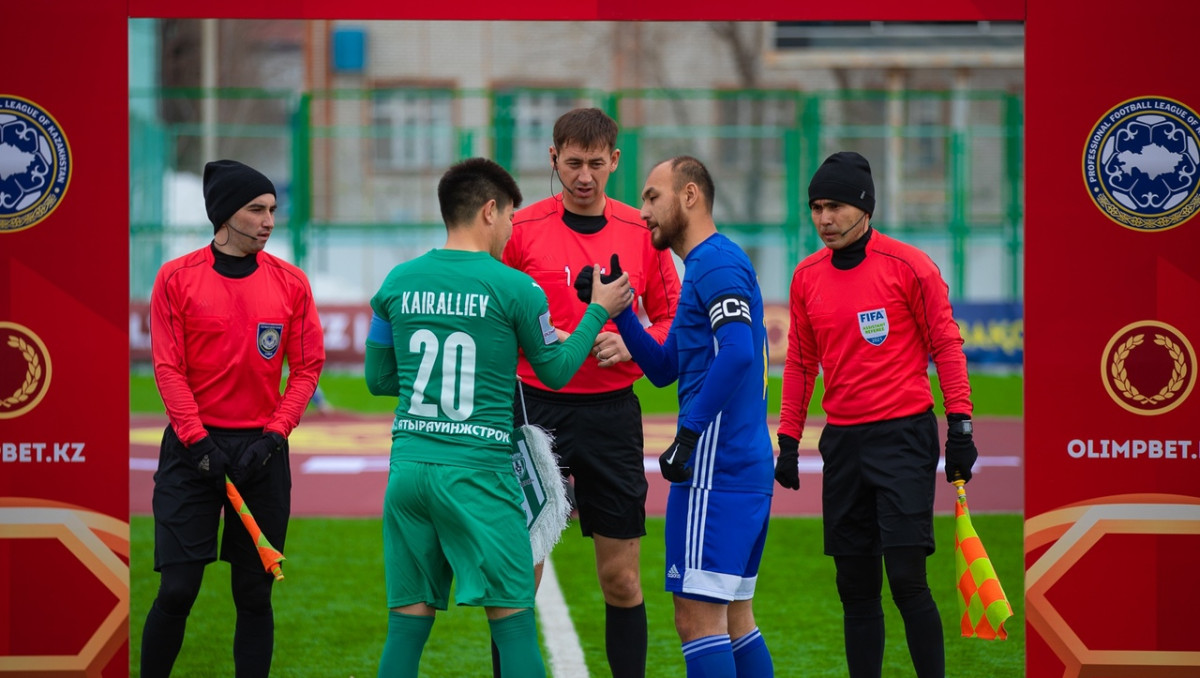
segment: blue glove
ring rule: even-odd
[[[972,468],[979,454],[973,441],[973,429],[970,416],[962,414],[947,414],[948,431],[945,447],[945,462],[944,466],[947,482],[953,483],[957,478],[969,483],[972,477]]]
[[[238,456],[236,462],[228,471],[230,479],[237,485],[252,479],[261,472],[274,454],[282,451],[285,439],[280,434],[273,432],[266,432],[262,436],[246,446]]]
[[[686,465],[695,448],[699,438],[699,433],[686,428],[680,428],[673,442],[659,458],[660,469],[664,478],[672,482],[687,482],[692,476],[692,469]]]
[[[226,454],[215,442],[212,437],[207,435],[187,448],[184,457],[192,467],[196,469],[202,476],[207,477],[223,478],[227,461]]]
[[[798,454],[799,440],[780,432],[777,436],[779,454],[775,469],[775,479],[782,487],[799,491],[800,485],[798,470]]]
[[[592,291],[593,266],[589,265],[583,268],[577,276],[573,284],[579,299],[586,304],[591,303]],[[606,274],[602,273],[600,279],[603,284],[610,284],[619,278],[623,272],[620,266],[618,254],[612,253],[610,260],[609,272]]]

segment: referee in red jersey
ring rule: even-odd
[[[961,334],[953,318],[947,286],[934,262],[923,252],[871,229],[876,196],[868,160],[856,152],[836,152],[824,161],[811,179],[808,195],[812,221],[826,248],[805,258],[795,270],[790,289],[790,325],[783,383],[776,478],[783,487],[799,490],[798,447],[818,372],[823,370],[825,393],[821,403],[828,420],[817,444],[824,464],[822,494],[825,554],[834,557],[837,587],[844,611],[845,650],[850,678],[880,678],[885,638],[881,597],[882,579],[885,569],[892,597],[904,621],[909,652],[918,678],[943,678],[945,661],[941,620],[927,583],[926,558],[934,551],[933,506],[940,438],[928,372],[930,358],[937,369],[948,425],[945,458],[946,480],[969,480],[977,454],[972,438],[970,390]]]
[[[564,473],[574,478],[575,500],[583,535],[593,539],[599,583],[606,603],[606,651],[613,678],[644,677],[647,647],[647,623],[640,578],[640,538],[645,535],[645,501],[647,497],[641,407],[631,385],[642,375],[611,320],[595,340],[591,357],[565,387],[553,392],[539,381],[523,355],[517,364],[521,386],[515,409],[516,424],[535,423],[553,433]],[[553,326],[563,335],[573,332],[588,305],[578,298],[574,284],[586,267],[599,263],[606,275],[612,275],[611,263],[618,260],[638,296],[632,308],[649,319],[648,331],[660,344],[668,333],[679,296],[680,281],[670,252],[656,250],[637,209],[605,196],[606,185],[619,160],[616,122],[597,108],[580,108],[565,113],[555,123],[549,155],[551,170],[561,182],[562,192],[517,211],[502,261],[530,275],[547,294]],[[590,282],[590,267],[583,278]]]
[[[160,574],[160,588],[145,621],[141,650],[141,677],[169,676],[183,641],[187,618],[201,586],[205,566],[218,558],[218,527],[224,510],[219,558],[230,563],[232,596],[236,611],[233,652],[237,678],[265,678],[270,672],[274,635],[271,593],[274,577],[265,571],[254,543],[225,494],[225,476],[232,478],[270,543],[283,550],[290,511],[291,481],[287,437],[298,424],[316,387],[325,358],[322,331],[309,283],[302,270],[263,251],[275,225],[276,191],[271,181],[257,170],[230,159],[206,164],[202,183],[207,211],[216,233],[210,245],[166,263],[158,272],[151,295],[151,338],[155,378],[169,418],[154,479],[155,568]],[[291,369],[283,395],[279,395],[285,360]]]

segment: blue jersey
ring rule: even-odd
[[[692,487],[772,494],[775,462],[767,424],[767,342],[761,293],[753,266],[743,250],[722,234],[714,234],[688,253],[676,315],[665,343],[660,347],[651,341],[631,312],[620,314],[617,324],[633,357],[649,379],[659,387],[678,380],[679,426],[698,432],[702,435],[689,462],[693,469]]]

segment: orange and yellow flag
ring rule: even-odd
[[[973,637],[992,640],[1008,638],[1003,624],[1013,614],[1011,605],[1003,590],[994,568],[971,522],[967,505],[963,481],[959,480],[955,482],[957,489],[955,543],[955,556],[961,618],[961,633],[963,637]]]
[[[239,492],[231,480],[226,476],[226,488],[227,496],[238,514],[241,521],[254,542],[261,560],[266,571],[274,576],[277,581],[284,579],[280,564],[286,557],[271,544],[257,524],[253,516]]]

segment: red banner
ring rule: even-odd
[[[0,420],[0,675],[128,676],[129,565],[127,311],[128,287],[128,166],[125,4],[110,0],[83,3],[7,3],[4,12],[6,62],[0,88],[0,146],[4,159],[0,180]]]
[[[1200,669],[1200,637],[1195,633],[1200,587],[1195,587],[1192,564],[1200,560],[1200,394],[1194,390],[1200,336],[1200,283],[1197,166],[1200,162],[1200,83],[1195,74],[1195,60],[1168,46],[1161,53],[1129,49],[1131,38],[1158,36],[1171,46],[1171,27],[1193,25],[1200,17],[1200,5],[1159,0],[1130,4],[1108,0],[1087,4],[1029,2],[1027,22],[1026,211],[1026,607],[1028,626],[1027,666],[1029,678],[1089,676],[1195,676]]]

